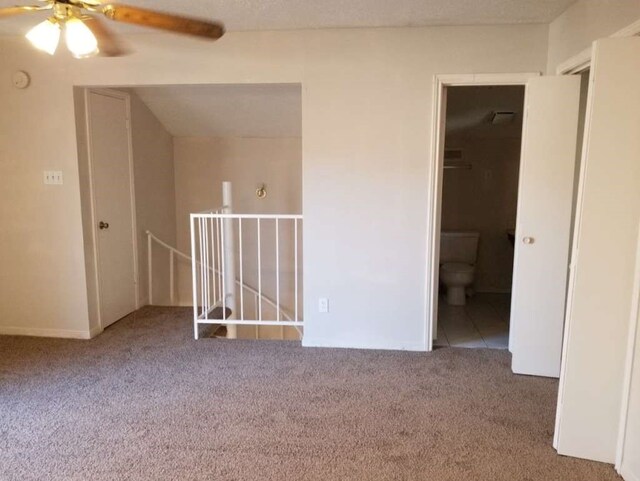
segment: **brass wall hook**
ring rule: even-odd
[[[261,184],[256,190],[256,196],[260,199],[264,199],[267,195],[266,185],[265,184]]]

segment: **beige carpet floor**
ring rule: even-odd
[[[11,337],[0,337],[0,480],[449,480],[453,481],[576,480],[618,480],[611,466],[558,456],[551,446],[558,381],[510,374],[508,352],[495,350],[442,348],[432,354],[303,348],[293,342],[264,341],[192,340],[189,309],[145,308],[112,326],[93,341],[80,341]]]

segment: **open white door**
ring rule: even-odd
[[[90,90],[87,94],[88,131],[94,210],[94,224],[97,252],[100,316],[101,325],[103,329],[136,309],[136,259],[133,220],[132,176],[129,134],[127,96],[119,92],[99,91]]]
[[[591,78],[575,228],[571,278],[569,286],[564,354],[560,384],[555,443],[559,453],[612,463],[615,459],[624,379],[624,368],[630,332],[629,327],[634,294],[634,266],[637,250],[638,220],[640,216],[640,37],[602,39],[594,44],[591,68]],[[635,467],[627,466],[640,472],[638,441],[632,456],[636,461]]]
[[[633,293],[633,299],[631,320],[629,332],[626,373],[624,384],[619,440],[616,467],[625,480],[640,480],[640,426],[640,234],[638,240],[638,248],[636,252],[636,270]]]
[[[554,377],[559,377],[567,280],[579,108],[580,77],[537,77],[527,82],[518,201],[510,332],[510,349],[512,353],[512,369],[513,373]]]

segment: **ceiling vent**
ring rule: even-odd
[[[511,111],[494,111],[491,115],[491,122],[493,125],[506,124],[513,122],[515,116],[515,112]]]

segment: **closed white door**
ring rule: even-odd
[[[571,221],[579,108],[580,77],[538,77],[530,80],[527,85],[525,103],[525,115],[519,185],[510,333],[510,349],[512,353],[512,369],[513,373],[554,377],[559,377],[560,370],[565,303],[569,257]]]
[[[89,143],[94,207],[94,225],[96,239],[100,313],[101,324],[103,328],[122,318],[136,309],[136,259],[135,248],[133,206],[128,109],[128,101],[126,95],[118,92],[89,91],[87,96],[88,108]]]

